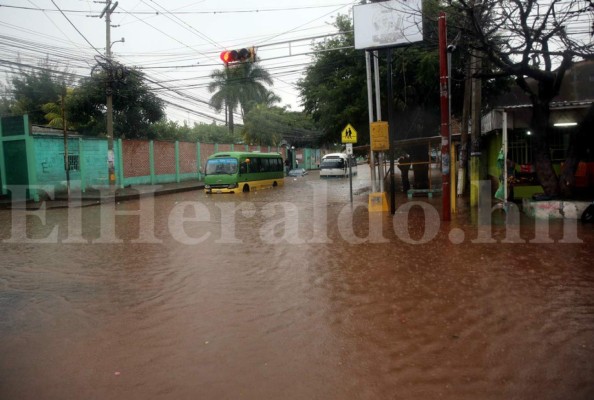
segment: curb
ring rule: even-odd
[[[5,203],[0,203],[0,209],[37,210],[42,208],[49,209],[61,209],[73,207],[80,208],[95,206],[112,201],[119,202],[140,199],[144,197],[158,196],[205,189],[204,184],[200,183],[192,186],[172,187],[162,187],[155,190],[144,190],[131,187],[123,189],[125,191],[134,191],[134,193],[118,193],[102,196],[96,196],[92,195],[82,198],[75,203],[69,202],[68,198],[62,192],[50,200],[42,200],[38,202],[31,201],[25,201],[15,202],[9,201]]]

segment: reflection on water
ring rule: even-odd
[[[585,399],[594,398],[594,273],[592,262],[594,234],[590,226],[577,225],[576,233],[583,243],[532,244],[534,221],[521,219],[520,234],[525,243],[501,243],[506,229],[498,212],[493,215],[492,236],[498,243],[472,243],[478,228],[462,213],[449,223],[439,223],[431,240],[422,239],[433,223],[420,206],[408,210],[406,232],[399,230],[390,214],[375,214],[370,234],[368,214],[362,206],[350,208],[347,180],[324,181],[323,209],[315,206],[317,175],[310,176],[288,180],[284,188],[240,195],[208,196],[198,191],[154,198],[154,243],[134,243],[140,236],[138,215],[116,216],[115,234],[123,243],[95,243],[107,216],[105,206],[82,209],[82,243],[65,243],[68,210],[47,210],[45,227],[37,217],[28,217],[29,237],[44,238],[58,225],[59,243],[0,243],[0,399],[149,399],[244,398],[336,399],[433,398],[458,399],[560,398]],[[171,236],[172,215],[177,215],[187,238],[205,238],[190,245]],[[0,211],[0,241],[11,237],[10,212]],[[367,204],[366,183],[360,178],[355,183],[355,206]],[[554,242],[564,237],[563,225],[556,220],[549,225],[548,237]],[[117,211],[136,211],[145,200],[117,204]],[[233,208],[237,210],[232,221],[225,212]],[[440,198],[428,201],[440,210]],[[297,230],[286,237],[285,227]],[[399,195],[399,206],[407,200]]]

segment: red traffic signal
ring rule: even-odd
[[[221,60],[226,64],[230,62],[234,62],[235,60],[234,53],[233,55],[231,51],[222,51],[220,55]]]
[[[244,48],[237,50],[232,50],[228,51],[228,50],[221,52],[220,57],[225,64],[241,62],[247,62],[245,61],[254,62],[255,60],[255,47],[249,48]]]

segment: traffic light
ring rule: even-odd
[[[237,50],[226,50],[220,53],[220,58],[226,65],[235,63],[244,62],[255,62],[255,47],[250,48],[244,48]]]

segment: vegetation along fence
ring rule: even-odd
[[[129,140],[114,140],[114,157],[117,187],[124,187],[129,185],[158,184],[202,179],[202,168],[209,155],[220,151],[246,151],[279,152],[286,158],[287,149],[283,147],[259,146],[240,144],[227,144],[169,141]],[[1,195],[8,195],[8,186],[15,185],[37,186],[45,184],[57,192],[66,189],[65,150],[64,136],[54,133],[41,133],[31,134],[27,116],[22,117],[3,117],[0,126],[0,185],[2,189]],[[108,144],[106,139],[84,137],[77,135],[69,135],[67,140],[70,187],[84,191],[90,187],[104,187],[108,185],[108,171],[107,164]],[[299,165],[308,168],[316,168],[321,151],[312,149],[295,149],[295,155],[301,161]],[[35,190],[27,191],[27,198],[39,199]]]

